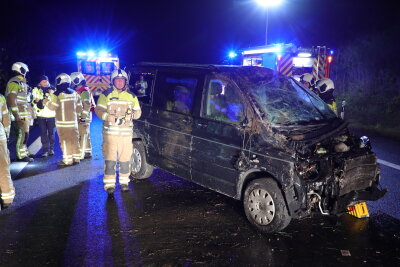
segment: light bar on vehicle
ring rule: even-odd
[[[301,52],[296,56],[304,58],[310,57],[313,55],[311,53],[305,52]]]
[[[244,55],[256,54],[269,53],[280,53],[282,49],[281,48],[280,46],[275,46],[277,47],[263,48],[250,50],[244,51],[241,53]]]

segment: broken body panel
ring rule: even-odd
[[[380,172],[376,157],[369,145],[365,145],[348,131],[346,123],[337,117],[318,97],[291,78],[265,68],[257,67],[240,67],[148,63],[136,66],[133,72],[151,73],[156,77],[149,89],[150,100],[142,104],[142,116],[135,125],[136,140],[142,140],[146,147],[148,163],[213,190],[239,200],[243,198],[245,188],[252,181],[259,178],[270,178],[275,180],[282,191],[291,218],[301,218],[315,211],[325,214],[338,214],[346,212],[346,207],[362,201],[380,199],[387,191],[378,189]],[[196,83],[193,87],[194,94],[191,112],[187,113],[164,109],[157,106],[156,94],[161,94],[162,87],[162,79],[186,84],[190,77],[197,77]],[[219,119],[210,119],[207,114],[208,91],[216,81],[226,84],[224,90],[235,91],[236,95],[232,105],[236,108],[237,119],[228,122]]]

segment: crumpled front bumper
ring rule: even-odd
[[[346,194],[339,197],[333,210],[332,211],[333,214],[337,214],[341,213],[346,212],[346,208],[350,205],[365,201],[374,201],[379,199],[383,197],[388,191],[387,189],[378,189],[377,185],[373,185],[373,186],[365,190],[362,190],[352,191]]]

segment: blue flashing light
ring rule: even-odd
[[[79,56],[86,56],[86,53],[84,52],[77,52],[76,55]]]
[[[230,51],[228,55],[230,59],[231,58],[235,58],[237,55],[237,53],[233,51]]]
[[[99,52],[99,56],[102,57],[107,57],[108,56],[108,52],[104,50],[103,50]]]
[[[91,50],[87,52],[87,55],[90,57],[94,57],[95,56],[95,52]]]
[[[330,54],[333,55],[334,53],[334,51],[332,50],[330,50]]]

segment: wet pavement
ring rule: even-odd
[[[241,203],[157,169],[149,179],[131,182],[129,192],[121,193],[118,187],[114,199],[109,199],[103,189],[100,125],[96,120],[92,127],[94,151],[93,159],[84,161],[78,165],[59,170],[56,166],[57,160],[61,159],[60,151],[56,149],[56,156],[49,159],[39,159],[25,167],[14,179],[17,192],[15,203],[8,209],[0,212],[0,266],[299,266],[303,265],[318,266],[400,266],[400,226],[397,206],[399,202],[398,185],[400,172],[383,166],[382,173],[384,184],[391,189],[390,201],[396,201],[391,208],[385,207],[391,203],[368,203],[372,217],[365,219],[358,219],[345,214],[339,218],[316,215],[312,218],[294,221],[283,231],[276,234],[262,235],[247,222]]]

